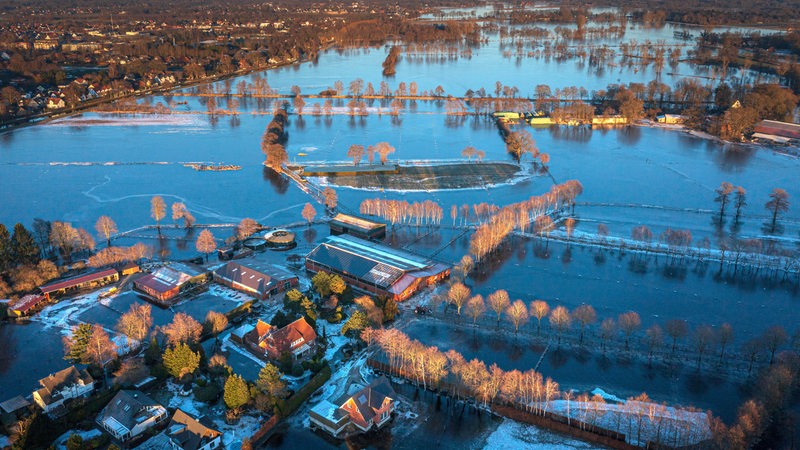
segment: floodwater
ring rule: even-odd
[[[202,97],[169,95],[143,99],[148,103],[179,101],[178,114],[158,117],[90,113],[0,134],[0,177],[4,201],[0,221],[10,228],[16,221],[30,225],[34,218],[67,221],[91,231],[99,215],[110,215],[122,231],[151,223],[149,202],[153,194],[184,203],[200,223],[234,223],[248,216],[270,226],[298,222],[303,205],[311,200],[293,184],[263,168],[259,141],[269,118],[270,102],[242,98],[239,117],[207,118]],[[502,206],[544,193],[556,182],[579,179],[585,188],[576,211],[578,232],[595,232],[598,223],[606,224],[614,236],[629,236],[634,225],[648,224],[656,235],[668,227],[689,229],[696,240],[709,236],[713,248],[730,230],[730,215],[721,229],[712,223],[714,190],[723,180],[747,188],[748,202],[738,234],[742,237],[763,237],[764,205],[772,188],[785,188],[792,199],[800,198],[800,186],[796,182],[798,159],[754,147],[722,145],[675,131],[644,127],[615,130],[560,127],[531,130],[540,150],[551,154],[550,173],[507,185],[452,191],[407,192],[337,189],[341,204],[354,212],[363,199],[378,197],[412,201],[435,200],[443,207],[447,224],[450,206],[486,202]],[[522,241],[471,283],[478,293],[506,288],[513,298],[540,298],[572,308],[583,302],[593,304],[601,318],[629,310],[639,311],[645,326],[675,317],[687,318],[691,324],[731,322],[739,339],[755,336],[774,323],[792,326],[798,322],[797,287],[713,277],[713,267],[676,277],[664,275],[663,261],[650,263],[645,273],[630,272],[626,262],[609,253],[599,260],[590,250],[574,246],[566,259],[564,246],[549,244],[549,258],[542,258],[533,241]],[[443,102],[406,102],[399,118],[375,114],[355,119],[340,115],[323,118],[291,116],[287,148],[291,161],[345,160],[350,144],[370,145],[385,140],[397,148],[391,160],[461,160],[460,151],[469,144],[485,151],[487,160],[509,160],[495,126],[484,118],[453,119],[445,116]],[[496,35],[486,45],[473,51],[471,58],[443,59],[403,58],[389,84],[417,82],[422,92],[441,85],[446,92],[461,96],[468,89],[492,89],[496,81],[520,88],[520,95],[531,96],[538,83],[553,87],[582,86],[591,91],[618,82],[648,82],[655,76],[651,68],[636,71],[622,66],[597,71],[578,62],[525,58],[517,60],[503,57]],[[317,61],[261,73],[282,94],[297,84],[307,94],[359,77],[379,87],[381,64],[387,51],[384,47],[370,50],[325,51]],[[14,383],[3,369],[24,360],[31,369],[18,379],[34,380],[62,368],[60,336],[41,332],[39,324],[1,326],[0,384]],[[639,391],[650,380],[648,373],[613,364],[609,370],[595,370],[596,360],[569,359],[551,372],[559,383],[577,386],[603,385],[613,392]],[[712,406],[707,396],[731,393],[666,379],[655,382],[659,393],[677,389],[677,395],[658,394],[662,399]],[[418,251],[431,253],[444,247],[437,257],[453,263],[469,250],[464,237],[447,246],[450,230],[413,244]],[[800,218],[796,207],[784,216],[782,246],[794,249]],[[242,165],[241,171],[199,172],[182,165],[187,162],[209,162]],[[635,37],[671,40],[671,28],[658,31],[637,29]],[[419,332],[421,340],[449,339],[468,346],[460,337]],[[674,73],[706,77],[706,71],[681,64]],[[103,312],[86,311],[84,319],[111,322]],[[322,228],[303,241],[303,249],[326,235]],[[172,256],[191,253],[192,242],[185,242]],[[534,353],[521,355],[514,363],[525,367]],[[662,81],[673,85],[681,76],[664,74]],[[218,239],[226,237],[231,229],[213,229]],[[197,303],[196,314],[204,316],[207,306]],[[714,407],[729,412],[730,404],[717,403]],[[307,111],[319,100],[308,100]]]

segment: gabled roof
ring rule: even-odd
[[[358,423],[362,428],[366,428],[377,414],[383,405],[386,399],[393,400],[396,395],[386,378],[382,376],[373,382],[368,386],[358,391],[350,397],[344,397],[337,401],[343,409],[350,403],[354,406],[357,413],[356,417],[351,413],[351,420]]]
[[[125,427],[128,431],[132,430],[135,425],[151,415],[151,414],[143,408],[150,406],[164,408],[160,404],[156,402],[142,392],[133,390],[121,390],[111,400],[101,414],[101,421],[112,419]]]
[[[341,213],[339,213],[331,219],[330,224],[348,227],[346,228],[357,229],[366,233],[373,230],[386,227],[386,225],[382,223],[371,221],[361,217],[353,216]]]
[[[222,434],[220,432],[202,423],[203,417],[199,420],[195,419],[178,408],[174,414],[170,423],[165,432],[170,439],[181,448],[185,450],[196,450],[213,440]]]
[[[70,288],[81,284],[98,280],[111,276],[118,272],[114,269],[108,269],[101,271],[74,277],[50,283],[40,287],[41,292],[46,294],[60,290]]]
[[[16,311],[23,314],[35,306],[41,301],[45,299],[43,295],[28,294],[15,302],[11,308],[11,310]]]
[[[219,277],[232,282],[238,283],[260,293],[266,293],[281,282],[289,279],[296,278],[291,273],[270,265],[250,262],[244,263],[231,261],[223,266],[215,270],[214,274]]]
[[[93,378],[88,373],[85,369],[80,372],[74,365],[39,380],[40,385],[50,393],[59,391],[65,387],[71,386],[81,381],[82,381],[85,386],[94,382]]]
[[[290,351],[297,347],[315,340],[317,336],[316,333],[306,321],[304,317],[302,317],[280,329],[271,332],[268,337],[271,341],[273,348],[279,353],[286,351]],[[292,344],[298,340],[302,340],[299,344],[294,346]]]

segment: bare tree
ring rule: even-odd
[[[395,152],[395,148],[387,142],[380,142],[374,145],[374,151],[378,153],[382,166],[388,161],[388,155]]]
[[[217,335],[223,331],[228,325],[228,317],[224,314],[213,311],[209,311],[206,316],[205,321],[206,329],[213,335]]]
[[[600,327],[600,331],[603,351],[605,351],[606,343],[615,335],[617,328],[616,323],[613,318],[606,318],[601,322]]]
[[[217,246],[213,234],[209,230],[204,229],[199,234],[195,244],[196,249],[200,252],[205,254],[206,261],[208,261],[208,255],[216,250]]]
[[[497,326],[499,327],[500,318],[502,314],[510,304],[510,300],[508,294],[505,290],[497,290],[488,296],[488,303],[491,309],[496,313],[497,317]]]
[[[105,239],[109,248],[110,246],[110,239],[112,235],[118,232],[117,226],[113,220],[108,216],[104,215],[99,217],[95,225],[95,229],[97,230],[99,236]]]
[[[154,196],[151,200],[151,216],[156,222],[159,235],[161,234],[160,226],[160,222],[166,215],[166,204],[161,196]]]
[[[364,154],[365,150],[363,145],[352,144],[348,149],[347,156],[353,159],[354,166],[358,166]]]
[[[736,211],[734,221],[736,223],[738,223],[740,218],[742,208],[747,205],[746,198],[746,191],[743,187],[739,186],[736,188],[735,195],[734,204]]]
[[[466,305],[468,313],[472,316],[473,320],[473,325],[476,325],[478,317],[480,317],[486,310],[486,306],[483,297],[480,295],[475,295],[468,300]]]
[[[308,222],[309,226],[313,221],[317,213],[316,212],[315,208],[310,203],[306,203],[301,213],[302,217]]]
[[[516,299],[506,310],[506,314],[509,319],[513,324],[515,328],[515,333],[518,333],[519,326],[525,323],[529,319],[527,307],[522,300]]]
[[[541,322],[543,318],[547,317],[550,311],[550,307],[545,301],[537,299],[530,303],[530,316],[537,318],[537,336],[540,334]]]
[[[586,327],[595,323],[597,319],[596,312],[594,308],[590,305],[586,304],[582,304],[573,310],[572,315],[572,319],[579,323],[580,327],[580,343],[582,343],[584,336],[585,329]]]
[[[731,325],[727,323],[723,323],[720,327],[717,333],[716,340],[720,347],[720,364],[724,359],[725,351],[727,344],[729,344],[733,338],[733,329]]]
[[[774,356],[778,348],[785,344],[787,342],[788,336],[784,328],[779,325],[774,325],[767,329],[762,336],[762,340],[766,348],[770,353],[769,365],[773,365]]]
[[[788,211],[789,205],[789,194],[784,190],[776,187],[769,196],[770,200],[765,204],[765,208],[772,213],[770,233],[774,233],[776,229],[777,219],[779,213]]]
[[[457,313],[460,317],[462,307],[470,295],[470,289],[462,283],[456,281],[450,288],[448,292],[448,298],[451,303],[457,308]]]
[[[257,231],[261,227],[254,219],[248,218],[243,218],[239,223],[236,228],[236,232],[238,240],[242,240],[248,237]]]
[[[625,342],[625,348],[628,349],[629,345],[629,339],[632,334],[638,330],[641,326],[641,321],[639,315],[635,312],[631,311],[619,315],[618,320],[619,326],[621,330],[622,330],[626,337]]]
[[[140,342],[144,341],[148,334],[153,322],[151,315],[151,305],[147,304],[133,304],[126,313],[122,315],[116,325],[116,329],[130,339]]]
[[[323,191],[322,196],[323,194],[324,204],[328,210],[334,210],[337,206],[338,202],[338,198],[335,190],[327,186]]]
[[[50,242],[53,247],[60,249],[63,257],[67,262],[70,262],[72,254],[75,250],[81,247],[81,240],[77,230],[68,222],[54,221],[51,226],[50,236]]]
[[[665,330],[667,334],[672,338],[672,347],[671,352],[674,353],[678,339],[682,339],[686,336],[688,332],[688,328],[686,322],[680,319],[673,319],[665,322]]]
[[[198,342],[202,332],[202,325],[190,316],[184,313],[177,313],[170,324],[161,328],[162,332],[166,335],[168,342],[172,345],[176,345],[180,343],[194,344]]]
[[[95,324],[92,328],[92,332],[87,344],[86,351],[86,355],[89,361],[99,367],[105,368],[105,365],[117,357],[117,347],[110,339],[107,332],[99,325]]]
[[[727,182],[722,182],[720,186],[714,192],[718,195],[715,199],[716,202],[720,203],[720,208],[719,212],[720,220],[724,217],[725,211],[726,206],[729,200],[730,194],[734,192],[734,187],[731,183]]]
[[[652,362],[653,353],[663,344],[663,332],[661,328],[658,324],[654,324],[645,331],[645,343],[648,349],[648,357],[650,362]]]
[[[701,366],[703,356],[711,345],[714,338],[714,331],[709,325],[701,325],[694,330],[693,341],[695,349],[698,356],[697,362],[698,368]]]
[[[573,235],[575,224],[576,222],[574,218],[570,217],[565,220],[565,229],[567,236],[568,241],[571,240],[572,235]]]
[[[568,311],[566,307],[562,306],[558,306],[550,312],[549,320],[552,327],[556,330],[558,339],[558,343],[560,344],[562,333],[570,328],[571,322],[571,318]]]
[[[475,147],[471,146],[467,146],[462,150],[461,155],[468,158],[468,160],[472,160],[470,159],[477,154],[477,150]]]

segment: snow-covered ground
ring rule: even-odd
[[[239,291],[215,283],[211,283],[209,286],[208,292],[214,296],[240,304],[255,300],[255,298]]]
[[[60,328],[62,335],[69,335],[72,327],[80,322],[77,318],[78,315],[98,302],[98,297],[104,290],[100,289],[71,299],[66,299],[52,305],[45,307],[39,314],[32,317],[31,320],[43,323],[45,329],[54,328]]]
[[[103,435],[99,429],[83,430],[73,430],[68,431],[60,436],[54,441],[53,445],[56,450],[66,450],[66,441],[74,434],[81,436],[84,442],[86,442],[97,436]],[[1,444],[0,448],[4,448]]]
[[[484,449],[491,450],[541,449],[556,450],[591,449],[599,448],[595,445],[544,430],[534,426],[520,423],[510,419],[505,419],[501,424],[487,439]]]

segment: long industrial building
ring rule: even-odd
[[[405,300],[424,287],[433,284],[448,277],[451,269],[448,265],[430,260],[420,256],[372,242],[346,235],[330,236],[306,256],[306,269],[313,273],[323,271],[339,275],[350,285],[356,289],[377,295],[390,297],[397,301]]]

